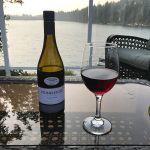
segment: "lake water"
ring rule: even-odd
[[[8,21],[6,22],[7,26],[7,34],[9,51],[10,61],[11,66],[16,67],[21,67],[19,66],[26,67],[33,67],[37,66],[38,59],[39,59],[43,44],[43,22],[42,20],[34,21],[26,21],[14,20],[12,21]],[[87,24],[82,23],[68,22],[62,22],[56,21],[56,38],[58,47],[63,60],[65,66],[80,66],[81,62],[84,45],[86,43],[87,39]],[[92,40],[95,41],[100,41],[105,42],[107,37],[112,34],[121,34],[137,36],[142,37],[149,39],[150,37],[150,29],[146,28],[125,27],[121,26],[104,25],[94,24],[93,27],[93,33]]]

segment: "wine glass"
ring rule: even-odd
[[[116,83],[119,72],[119,60],[116,45],[112,43],[87,43],[85,46],[82,63],[81,70],[81,76],[83,81],[85,85],[89,90],[95,94],[96,98],[96,113],[94,117],[89,117],[84,120],[83,124],[83,128],[88,132],[95,135],[102,135],[107,133],[111,131],[111,123],[107,120],[106,119],[101,117],[101,104],[102,98],[104,94],[112,89],[115,84]]]

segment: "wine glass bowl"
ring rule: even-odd
[[[96,113],[94,117],[89,117],[84,120],[83,125],[84,129],[88,132],[95,135],[102,135],[107,133],[111,131],[111,123],[107,120],[101,117],[101,104],[102,98],[104,94],[112,89],[115,84],[117,80],[119,69],[119,60],[116,45],[112,43],[89,43],[85,45],[85,46],[82,63],[81,72],[81,76],[83,81],[85,85],[91,92],[95,94],[96,98]]]

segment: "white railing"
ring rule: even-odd
[[[0,27],[2,39],[3,46],[4,60],[4,67],[0,67],[0,70],[5,70],[6,74],[6,76],[11,76],[11,70],[21,70],[19,69],[26,70],[35,70],[38,68],[34,67],[11,67],[9,61],[9,56],[7,42],[6,32],[5,25],[5,20],[4,13],[3,4],[3,0],[0,0]],[[88,43],[91,42],[92,36],[92,12],[93,4],[93,0],[89,0],[88,18],[88,30],[87,41]],[[74,66],[76,67],[70,66],[72,67],[68,66],[65,66],[65,69],[80,69],[80,66]]]
[[[26,70],[37,70],[37,67],[10,67],[10,70],[21,70],[19,69]],[[80,66],[65,66],[65,69],[72,69],[73,70],[80,69]],[[0,70],[4,70],[6,68],[4,66],[0,66]]]
[[[0,24],[1,34],[2,38],[1,36],[3,45],[4,60],[4,64],[5,68],[6,76],[11,76],[10,70],[9,59],[8,51],[7,40],[6,36],[5,21],[4,13],[3,4],[3,0],[0,0]]]

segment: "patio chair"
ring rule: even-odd
[[[139,37],[132,36],[126,35],[110,35],[107,39],[106,43],[107,42],[115,43],[117,46],[117,51],[118,49],[120,67],[119,68],[119,78],[124,79],[141,79],[150,80],[150,40]]]

